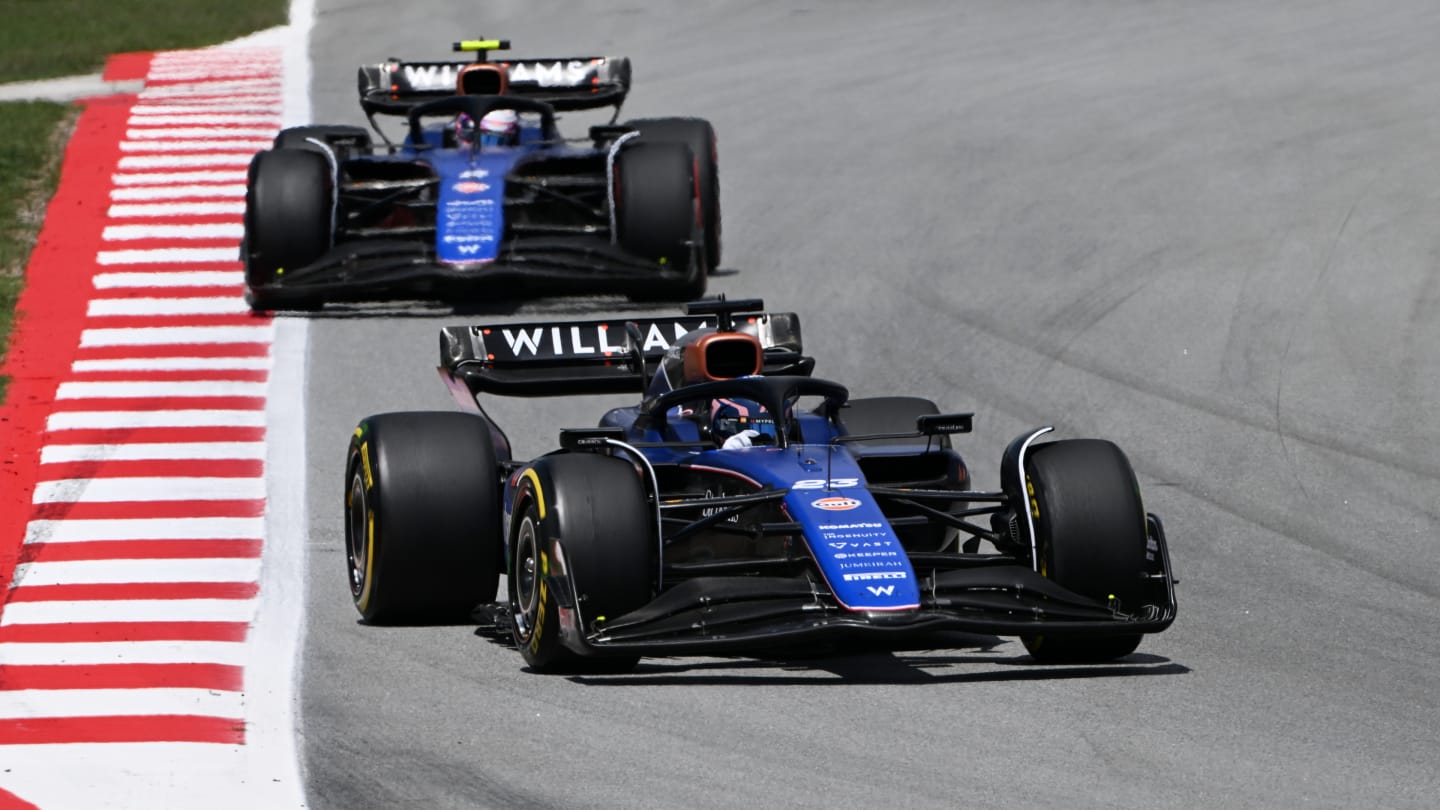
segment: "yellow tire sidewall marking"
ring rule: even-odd
[[[529,481],[534,489],[538,512],[539,517],[541,521],[545,520],[547,512],[542,486],[538,476],[534,469],[530,468],[525,470],[522,477]]]

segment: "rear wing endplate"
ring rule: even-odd
[[[613,106],[618,109],[627,96],[631,81],[630,60],[623,57],[575,57],[555,59],[523,59],[496,61],[490,63],[504,68],[508,78],[506,93],[546,102],[558,111],[581,110]],[[458,94],[458,79],[463,68],[476,63],[472,61],[434,61],[412,62],[389,60],[381,63],[361,66],[358,72],[358,88],[361,105],[366,114],[405,115],[417,103]]]
[[[549,396],[627,393],[641,394],[649,374],[667,350],[689,331],[716,326],[717,316],[702,314],[692,316],[444,327],[440,331],[440,371],[448,385],[463,384],[472,397],[484,393],[518,396]],[[780,372],[803,360],[799,316],[794,312],[736,315],[734,329],[756,335],[765,351],[767,372]]]

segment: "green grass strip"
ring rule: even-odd
[[[108,53],[188,48],[220,43],[287,22],[289,0],[4,0],[3,22],[0,26],[0,83],[94,73],[102,68]]]
[[[0,103],[0,119],[5,125],[0,141],[0,364],[4,358],[16,303],[23,285],[24,269],[44,217],[46,207],[56,188],[65,144],[80,110],[70,105],[45,102]],[[3,399],[9,378],[0,375],[0,403]]]
[[[0,83],[99,73],[109,54],[201,47],[220,43],[287,23],[289,0],[3,0],[4,11],[0,16]],[[40,102],[0,103],[0,229],[0,363],[8,344],[14,309],[24,282],[24,269],[48,204],[57,184],[60,159],[79,108]],[[0,376],[0,399],[3,403],[7,380]]]

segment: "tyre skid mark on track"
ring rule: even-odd
[[[1438,599],[1440,592],[1425,572],[1415,570],[1407,577],[1381,568],[1363,551],[1348,546],[1334,528],[1282,503],[1245,498],[1243,494],[1184,482],[1163,459],[1155,458],[1136,464],[1137,471],[1179,487],[1191,497],[1222,512],[1284,537],[1397,587]],[[1114,383],[1135,392],[1271,436],[1277,431],[1273,423],[1217,401],[1081,356],[1066,353],[1051,343],[1025,335],[986,316],[963,312],[947,305],[940,297],[917,294],[910,296],[918,306],[991,340],[1049,360],[1057,365]],[[1421,454],[1403,455],[1346,438],[1342,431],[1288,424],[1285,433],[1287,440],[1372,463],[1380,467],[1440,482],[1440,467]],[[1002,404],[1001,410],[1037,422],[1047,420],[1063,431],[1067,424],[1052,413],[1038,413],[1028,399],[1004,388],[981,385],[974,379],[959,379],[942,368],[935,375],[947,385]],[[1408,501],[1402,493],[1392,492],[1389,496],[1409,508],[1433,514],[1418,501]]]
[[[1061,365],[1122,385],[1127,388],[1243,426],[1269,433],[1277,431],[1274,422],[1247,414],[1235,407],[1157,381],[1142,374],[1134,373],[1066,352],[1065,347],[1046,340],[1040,340],[986,316],[963,312],[946,305],[942,298],[917,292],[910,296],[917,306],[925,308],[951,321],[1027,352],[1033,353]],[[1411,474],[1440,481],[1440,463],[1430,463],[1425,456],[1400,454],[1346,438],[1341,425],[1330,427],[1310,427],[1293,423],[1284,424],[1286,438]],[[951,379],[950,384],[974,389],[974,380],[961,382]],[[1023,401],[1005,400],[1016,404],[1019,413],[1030,413]]]

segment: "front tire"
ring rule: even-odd
[[[326,253],[333,241],[334,176],[327,158],[316,151],[299,149],[261,151],[252,160],[249,167],[242,253],[248,299],[253,309],[271,309],[279,305],[268,289],[283,279],[284,273],[313,263]],[[288,304],[294,308],[308,308],[310,301],[300,305]]]
[[[1135,610],[1143,597],[1146,569],[1146,516],[1133,470],[1123,452],[1111,442],[1100,440],[1066,440],[1032,447],[1027,462],[1027,479],[1033,490],[1031,505],[1041,574],[1074,592],[1102,603],[1117,604],[1120,610]],[[1021,637],[1030,655],[1041,663],[1084,663],[1108,661],[1131,654],[1140,645],[1141,633],[1117,635],[1049,636],[1042,634]]]
[[[629,121],[624,125],[641,133],[640,141],[683,143],[689,147],[697,165],[697,189],[705,238],[706,266],[712,273],[721,266],[721,222],[720,191],[718,175],[718,143],[713,126],[703,118],[669,118],[643,119]]]
[[[618,242],[626,251],[680,274],[680,278],[648,282],[632,298],[689,301],[703,297],[706,285],[706,272],[702,245],[697,247],[694,240],[700,230],[694,161],[688,147],[678,143],[641,143],[623,148],[616,162],[614,198]]]
[[[352,599],[361,616],[369,623],[464,623],[477,605],[495,601],[503,551],[500,541],[499,474],[488,423],[480,416],[458,412],[386,413],[364,419],[351,439],[346,470],[346,551]]]
[[[634,668],[639,656],[619,656],[585,659],[562,643],[559,620],[561,606],[555,593],[561,577],[568,583],[583,632],[589,633],[605,621],[628,613],[651,601],[654,584],[656,556],[652,508],[633,465],[612,457],[583,453],[555,455],[523,474],[515,500],[517,511],[512,519],[509,590],[514,642],[531,669],[543,673],[586,671],[625,672]]]

